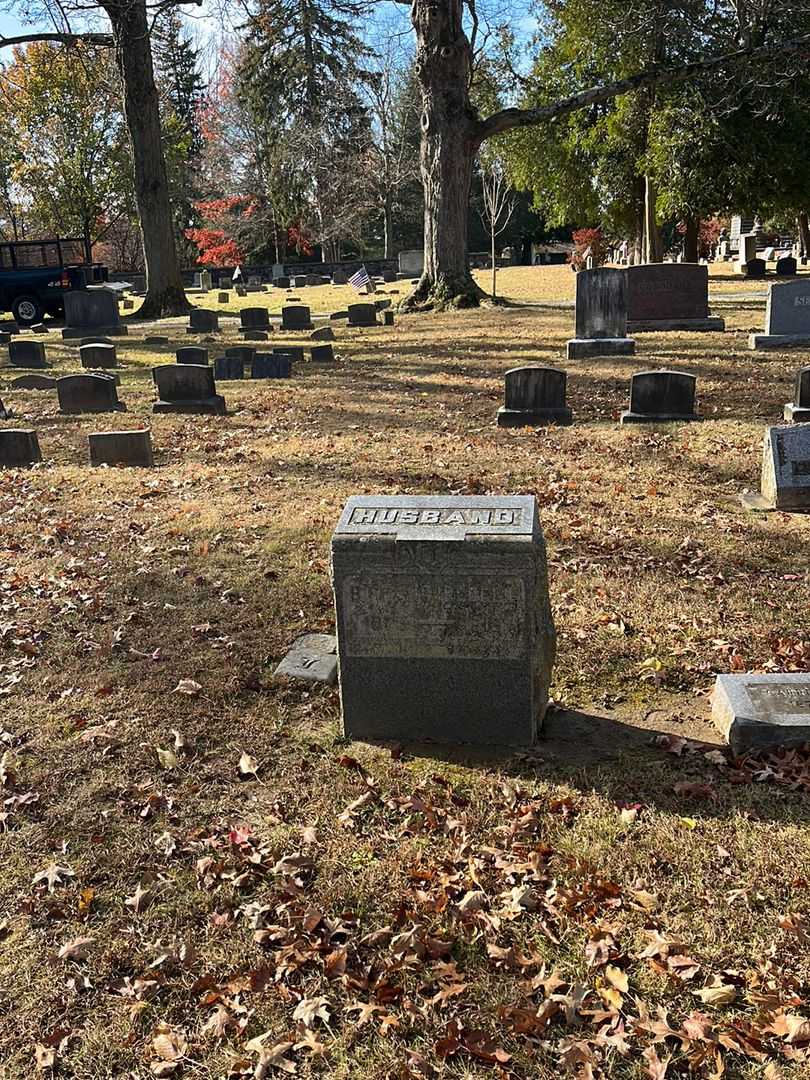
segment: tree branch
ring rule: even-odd
[[[105,47],[113,46],[113,35],[100,33],[70,33],[53,31],[8,37],[0,37],[0,48],[43,41],[52,41],[67,44],[73,44],[79,42]]]
[[[479,142],[505,132],[554,120],[588,106],[602,103],[641,88],[669,86],[686,80],[694,75],[724,67],[738,60],[758,61],[790,54],[810,54],[810,34],[789,41],[753,48],[747,48],[694,62],[678,68],[668,68],[656,65],[625,79],[583,91],[548,105],[527,109],[514,108],[502,110],[479,123],[476,134]]]

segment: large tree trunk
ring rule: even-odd
[[[467,254],[469,202],[472,171],[481,136],[478,119],[469,99],[470,47],[462,26],[463,0],[447,0],[438,4],[428,0],[415,0],[412,15],[417,41],[416,69],[422,91],[421,144],[420,162],[424,194],[424,271],[418,286],[405,305],[411,307],[476,306],[484,295],[473,280],[469,270]]]
[[[683,249],[683,257],[685,262],[692,263],[697,263],[699,260],[699,242],[700,220],[699,215],[689,215],[684,220],[685,227]]]
[[[185,313],[192,307],[186,298],[177,257],[162,139],[157,90],[155,83],[146,7],[143,0],[120,0],[117,4],[108,0],[104,5],[113,26],[118,62],[123,84],[125,113],[132,144],[136,200],[145,261],[147,292],[138,316],[154,318]]]

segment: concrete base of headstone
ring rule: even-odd
[[[0,431],[0,468],[13,468],[27,466],[41,461],[41,454],[36,431],[32,429],[6,429]]]
[[[337,640],[335,636],[324,634],[307,634],[298,638],[274,672],[274,679],[283,678],[292,678],[312,683],[318,682],[334,685],[337,680]]]
[[[527,411],[527,410],[509,409],[503,406],[498,409],[497,418],[498,427],[515,428],[533,426],[545,426],[549,425],[568,426],[573,422],[572,410],[568,408],[557,408]]]
[[[146,430],[103,432],[88,434],[89,453],[91,465],[119,465],[137,467],[150,467],[154,465],[150,431]]]
[[[633,338],[627,337],[625,338],[577,338],[569,340],[566,345],[566,353],[567,359],[575,359],[619,355],[634,355],[636,344]]]
[[[756,333],[748,336],[748,348],[754,350],[804,348],[810,348],[810,335],[773,335]]]
[[[153,413],[209,414],[214,415],[226,415],[226,407],[224,398],[220,395],[215,395],[210,398],[182,401],[156,401],[153,406]]]
[[[340,688],[344,731],[348,738],[509,746],[531,746],[544,719],[555,651],[555,633],[549,604],[545,548],[534,497],[385,496],[352,497],[345,507],[331,544],[331,567],[336,606]]]
[[[810,675],[803,673],[758,675],[721,675],[717,677],[712,700],[712,719],[736,756],[782,747],[795,746],[810,742]]]
[[[703,419],[698,414],[650,414],[633,412],[629,410],[624,410],[620,417],[620,424],[647,424],[699,422]]]
[[[793,402],[785,403],[783,416],[785,421],[789,423],[810,423],[810,407],[796,406]]]
[[[102,326],[95,328],[91,328],[101,336],[107,337],[118,336],[128,336],[128,327],[125,323],[111,326]],[[87,338],[89,327],[65,327],[62,331],[62,339],[69,340],[77,338]]]
[[[628,321],[627,329],[628,333],[649,332],[675,332],[679,331],[690,332],[721,332],[725,330],[725,320],[721,317],[709,317],[702,319],[646,320]]]

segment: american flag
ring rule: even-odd
[[[375,292],[374,284],[369,275],[365,265],[358,271],[348,279],[348,284],[352,286],[356,291],[360,292],[365,288],[367,292],[371,293]]]

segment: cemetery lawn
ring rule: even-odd
[[[744,512],[737,494],[758,487],[764,425],[778,421],[805,353],[748,353],[744,338],[763,324],[762,283],[738,281],[723,310],[727,334],[638,334],[638,356],[564,363],[572,311],[518,306],[399,318],[395,327],[355,331],[336,323],[335,367],[296,366],[291,381],[219,383],[228,417],[152,416],[151,365],[172,360],[170,347],[145,347],[145,333],[167,333],[176,346],[197,343],[177,322],[133,326],[119,345],[123,414],[60,417],[54,394],[7,390],[13,372],[0,368],[0,396],[21,426],[37,428],[45,464],[0,475],[0,1077],[239,1077],[430,1078],[684,1077],[795,1080],[810,1075],[810,757],[799,751],[731,762],[709,722],[709,694],[716,672],[810,671],[810,517]],[[333,631],[327,543],[347,496],[368,493],[535,493],[549,548],[551,595],[559,642],[547,736],[531,754],[352,744],[342,738],[336,689],[273,683],[272,670],[299,633]],[[575,426],[564,430],[498,430],[504,371],[529,361],[565,366]],[[620,429],[631,372],[665,365],[697,373],[701,425]],[[152,426],[156,470],[89,469],[87,432]],[[519,301],[570,300],[574,275],[565,267],[502,272],[503,293]],[[51,332],[45,344],[58,372],[76,371],[76,349]],[[319,312],[346,305],[349,289],[294,292]],[[227,321],[210,350],[237,342],[236,321]],[[246,297],[246,307],[277,302],[271,293]],[[306,343],[306,336],[273,332],[273,340]]]

